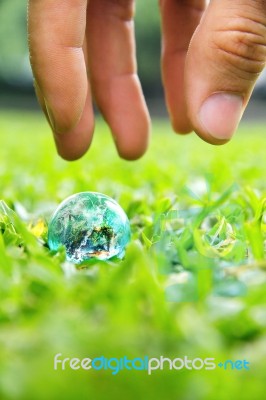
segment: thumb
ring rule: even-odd
[[[266,0],[250,0],[244,2],[240,0],[212,0],[199,25],[191,41],[186,63],[186,87],[188,114],[191,122],[196,133],[206,141],[213,144],[222,144],[228,141],[236,130],[250,97],[257,78],[264,68],[266,57]]]

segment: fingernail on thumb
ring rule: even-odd
[[[229,140],[232,136],[237,128],[242,116],[243,112],[243,98],[238,95],[226,93],[215,93],[206,99],[201,108],[199,113],[199,117],[202,127],[208,134],[217,139],[222,140]]]

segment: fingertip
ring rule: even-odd
[[[190,134],[193,130],[193,129],[190,123],[187,122],[189,121],[182,120],[179,118],[170,117],[171,123],[172,128],[175,133],[181,135],[185,135]]]
[[[67,161],[74,161],[79,159],[86,153],[90,146],[92,141],[93,127],[92,129],[88,129],[81,133],[76,130],[74,130],[68,133],[62,134],[54,134],[54,138],[57,151],[58,155],[62,158]]]
[[[195,128],[194,131],[197,135],[198,136],[205,142],[211,145],[218,146],[224,145],[230,141],[230,139],[217,139],[215,138],[203,131],[199,128]]]
[[[70,161],[74,161],[82,157],[86,153],[90,146],[92,141],[94,129],[94,117],[91,103],[90,99],[90,95],[88,95],[86,103],[82,115],[78,124],[71,130],[60,134],[53,132],[56,146],[58,154],[65,160]]]
[[[119,157],[127,161],[135,161],[139,159],[145,154],[147,150],[148,144],[144,147],[145,146],[134,148],[129,148],[126,146],[116,146]]]
[[[138,134],[132,132],[128,132],[124,135],[119,135],[119,140],[115,139],[117,138],[116,133],[112,132],[117,151],[119,156],[123,159],[129,161],[134,161],[140,159],[146,152],[149,144],[150,134],[150,121],[148,117],[147,118],[146,123],[142,130],[139,130]]]
[[[83,148],[80,150],[72,149],[74,148],[69,149],[64,146],[60,146],[57,142],[56,145],[57,153],[63,160],[71,162],[72,161],[76,161],[80,159],[87,151],[89,147]]]
[[[173,61],[172,64],[176,65],[176,69],[171,66],[169,69],[169,65],[164,65],[163,72],[163,76],[165,97],[168,113],[171,123],[172,129],[178,134],[182,135],[187,134],[193,131],[192,126],[187,114],[187,107],[185,97],[185,90],[183,80],[183,71],[179,70],[183,68],[183,60],[180,61],[180,57],[175,57],[176,59],[172,57]],[[168,56],[167,60],[168,64],[170,62]]]
[[[211,144],[218,145],[227,143],[233,136],[237,129],[244,110],[244,104],[242,96],[236,94],[219,92],[221,93],[215,93],[211,95],[204,100],[199,108],[199,111],[195,113],[191,119],[194,123],[195,131],[202,139]]]
[[[201,106],[198,115],[198,119],[203,129],[212,137],[220,141],[226,140],[227,142],[232,137],[237,128],[243,113],[243,100],[242,96],[236,94],[230,93],[214,93],[205,100]]]

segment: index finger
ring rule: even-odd
[[[28,13],[28,26],[30,57],[33,72],[45,104],[54,133],[61,133],[68,132],[77,124],[81,117],[84,108],[88,90],[87,73],[82,47],[85,34],[87,0],[29,0]]]

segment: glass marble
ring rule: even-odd
[[[48,225],[48,245],[51,250],[57,251],[61,245],[65,246],[67,260],[75,263],[79,263],[94,258],[105,260],[115,256],[122,258],[125,252],[125,248],[130,239],[130,227],[128,219],[125,213],[118,203],[111,198],[103,194],[95,192],[80,192],[69,197],[61,203],[55,211]]]

